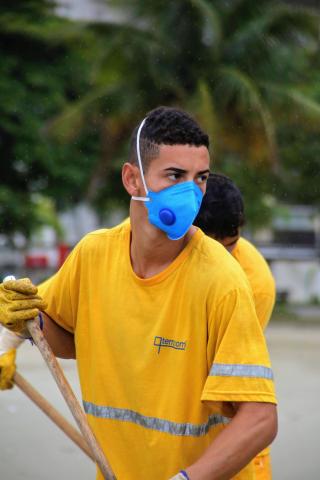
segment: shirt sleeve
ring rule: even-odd
[[[47,280],[38,286],[38,294],[46,301],[48,305],[45,311],[56,323],[69,332],[74,333],[76,324],[79,294],[79,255],[80,245],[79,243],[69,255],[62,266],[59,271]]]
[[[256,314],[253,299],[248,288],[235,288],[226,294],[214,309],[209,303],[208,346],[207,350],[209,373],[204,386],[201,399],[219,404],[223,402],[261,402],[276,403],[272,370],[264,336]]]
[[[260,294],[255,296],[255,305],[256,311],[260,324],[261,325],[263,329],[265,329],[269,322],[273,309],[275,302],[275,296],[266,294]]]

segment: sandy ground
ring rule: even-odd
[[[320,388],[320,377],[319,373],[320,357],[320,325],[309,325],[302,322],[293,325],[283,325],[271,324],[266,332],[275,375],[279,407],[279,432],[272,449],[274,480],[320,480],[320,474],[320,412],[319,408]]]
[[[320,380],[318,371],[320,363],[320,326],[298,323],[294,325],[282,324],[271,324],[268,329],[267,336],[276,379],[279,402],[279,434],[272,448],[274,480],[318,480],[320,476],[319,432],[320,414],[318,407],[320,392]],[[0,392],[0,480],[48,480],[65,479],[89,480],[95,478],[95,469],[91,461],[62,433],[44,415],[19,389],[15,387],[12,391]],[[50,376],[36,348],[26,343],[21,347],[18,356],[19,372],[52,403],[62,413],[71,420],[71,417],[58,390]],[[75,365],[73,361],[61,361],[66,374],[78,396],[79,390]]]

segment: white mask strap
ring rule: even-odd
[[[140,137],[141,131],[145,123],[146,119],[147,118],[144,118],[140,125],[138,129],[136,141],[136,151],[138,160],[139,168],[144,188],[147,196],[149,194],[147,187],[144,176],[141,158],[140,149]],[[134,196],[130,197],[134,200],[143,201],[150,201],[150,198],[146,196],[147,197],[139,197]]]

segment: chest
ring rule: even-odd
[[[167,371],[173,368],[181,370],[190,369],[192,364],[199,362],[206,364],[207,332],[207,316],[205,295],[194,283],[174,276],[166,282],[146,287],[137,284],[135,280],[124,272],[106,283],[100,291],[89,289],[89,285],[82,286],[77,317],[76,340],[78,350],[90,352],[97,358],[102,358],[106,361],[124,367],[129,364],[136,373],[147,368]]]

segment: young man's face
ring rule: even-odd
[[[205,194],[206,183],[209,173],[209,165],[210,161],[208,149],[204,146],[197,147],[186,145],[161,145],[160,148],[159,156],[151,161],[145,174],[145,179],[148,189],[156,192],[176,184],[188,181],[194,181]],[[140,194],[144,195],[146,193],[142,190]]]

